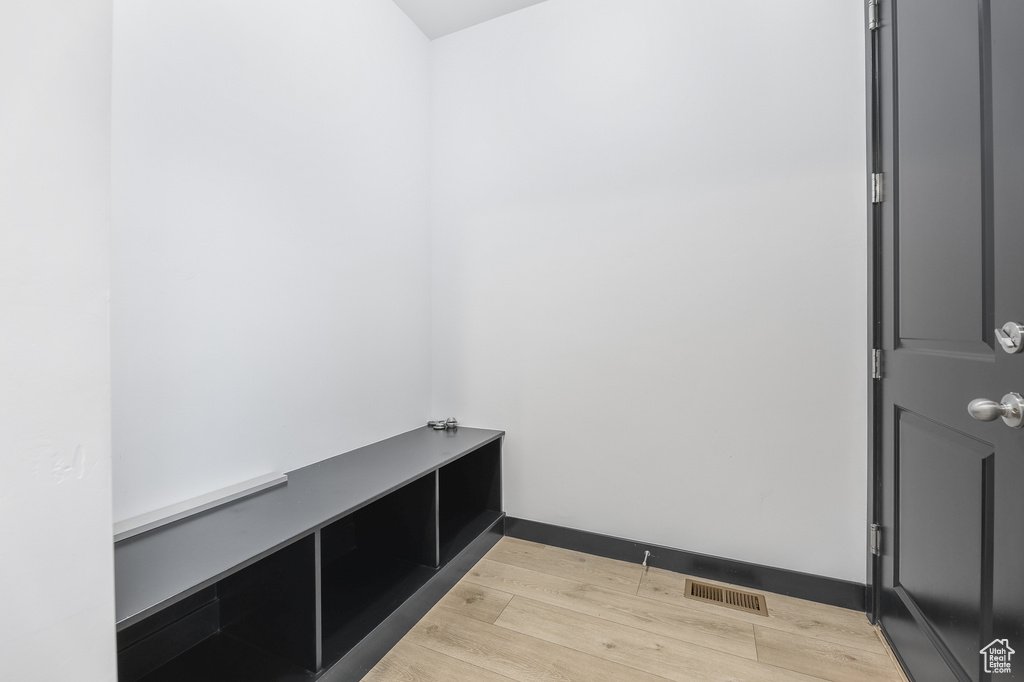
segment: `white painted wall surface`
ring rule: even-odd
[[[393,0],[420,28],[426,36],[432,39],[463,29],[543,1],[544,0],[440,0]]]
[[[115,519],[121,519],[273,471],[286,471],[425,424],[429,402],[429,59],[427,39],[391,0],[307,0],[119,0],[115,3],[113,67],[113,179],[112,314]]]
[[[34,0],[0,5],[0,416],[0,679],[21,682],[113,682],[116,678],[111,512],[109,317],[110,143],[110,82],[111,0]]]
[[[783,11],[759,0],[713,3],[673,0],[551,0],[435,41],[431,46],[433,90],[433,414],[455,414],[462,423],[506,429],[505,502],[509,515],[715,555],[861,582],[865,581],[866,389],[865,385],[866,287],[864,88],[861,3],[803,0]]]

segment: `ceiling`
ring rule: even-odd
[[[541,2],[544,0],[393,0],[431,40]]]

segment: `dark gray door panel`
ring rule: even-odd
[[[917,681],[1024,679],[1024,430],[971,418],[966,405],[976,397],[999,401],[1006,392],[1024,392],[1024,354],[1005,354],[995,339],[994,328],[1010,320],[1024,323],[1024,25],[1024,3],[1017,0],[892,0],[883,3],[881,27],[872,36],[877,109],[876,142],[872,147],[872,167],[885,173],[885,203],[874,215],[878,334],[883,352],[883,374],[876,391],[875,508],[885,539],[872,581],[878,591],[877,618],[911,676]],[[980,651],[995,639],[1007,639],[1018,654],[1015,674],[992,676]]]

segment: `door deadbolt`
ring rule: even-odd
[[[1021,428],[1024,424],[1024,398],[1018,393],[1012,392],[1003,396],[1001,403],[985,399],[976,399],[971,401],[968,406],[968,412],[974,419],[982,421],[993,421],[1001,417],[1005,424],[1014,428]]]
[[[1011,321],[1003,325],[1003,328],[995,330],[996,338],[1004,351],[1009,354],[1020,353],[1024,348],[1024,343],[1022,343],[1022,337],[1024,337],[1024,326],[1018,323]]]

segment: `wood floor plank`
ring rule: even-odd
[[[638,564],[633,564],[513,538],[505,537],[488,552],[487,559],[588,583],[635,596],[644,569]]]
[[[433,608],[445,608],[486,623],[493,623],[513,597],[513,595],[480,585],[466,582],[458,582]]]
[[[563,682],[665,682],[663,678],[506,629],[476,621],[446,609],[431,612],[407,634],[404,640],[521,682],[558,681]]]
[[[898,664],[864,614],[765,592],[768,618],[684,598],[685,576],[652,568],[642,572],[636,595],[623,588],[638,566],[505,538],[458,583],[365,679],[374,682],[548,682],[657,682],[665,680],[732,680],[754,682],[769,680],[828,680],[836,682],[906,682]]]
[[[882,632],[880,627],[876,625],[873,627],[882,645],[890,659],[899,676],[900,682],[910,682],[902,668],[896,656]]]
[[[813,677],[727,654],[583,614],[515,596],[494,624],[545,641],[651,673],[674,681],[741,682],[820,682],[821,678]]]
[[[397,645],[363,678],[363,682],[512,682],[509,678],[403,640]]]
[[[714,614],[727,611],[727,616],[758,626],[765,626],[800,635],[816,638],[878,654],[886,653],[864,613],[815,603],[782,595],[754,590],[765,595],[769,614],[767,618],[685,598],[684,582],[689,576],[651,567],[644,575],[638,595],[708,614]],[[726,584],[700,579],[718,585]]]
[[[463,582],[476,584],[592,616],[754,660],[756,656],[752,625],[716,614],[708,615],[695,610],[681,609],[674,605],[648,599],[627,595],[600,587],[494,561],[484,558],[463,578]]]
[[[886,653],[873,653],[823,640],[795,634],[771,628],[755,626],[755,633],[760,661],[806,674],[819,676],[832,682],[861,682],[868,680],[875,682],[901,682],[900,674]]]

